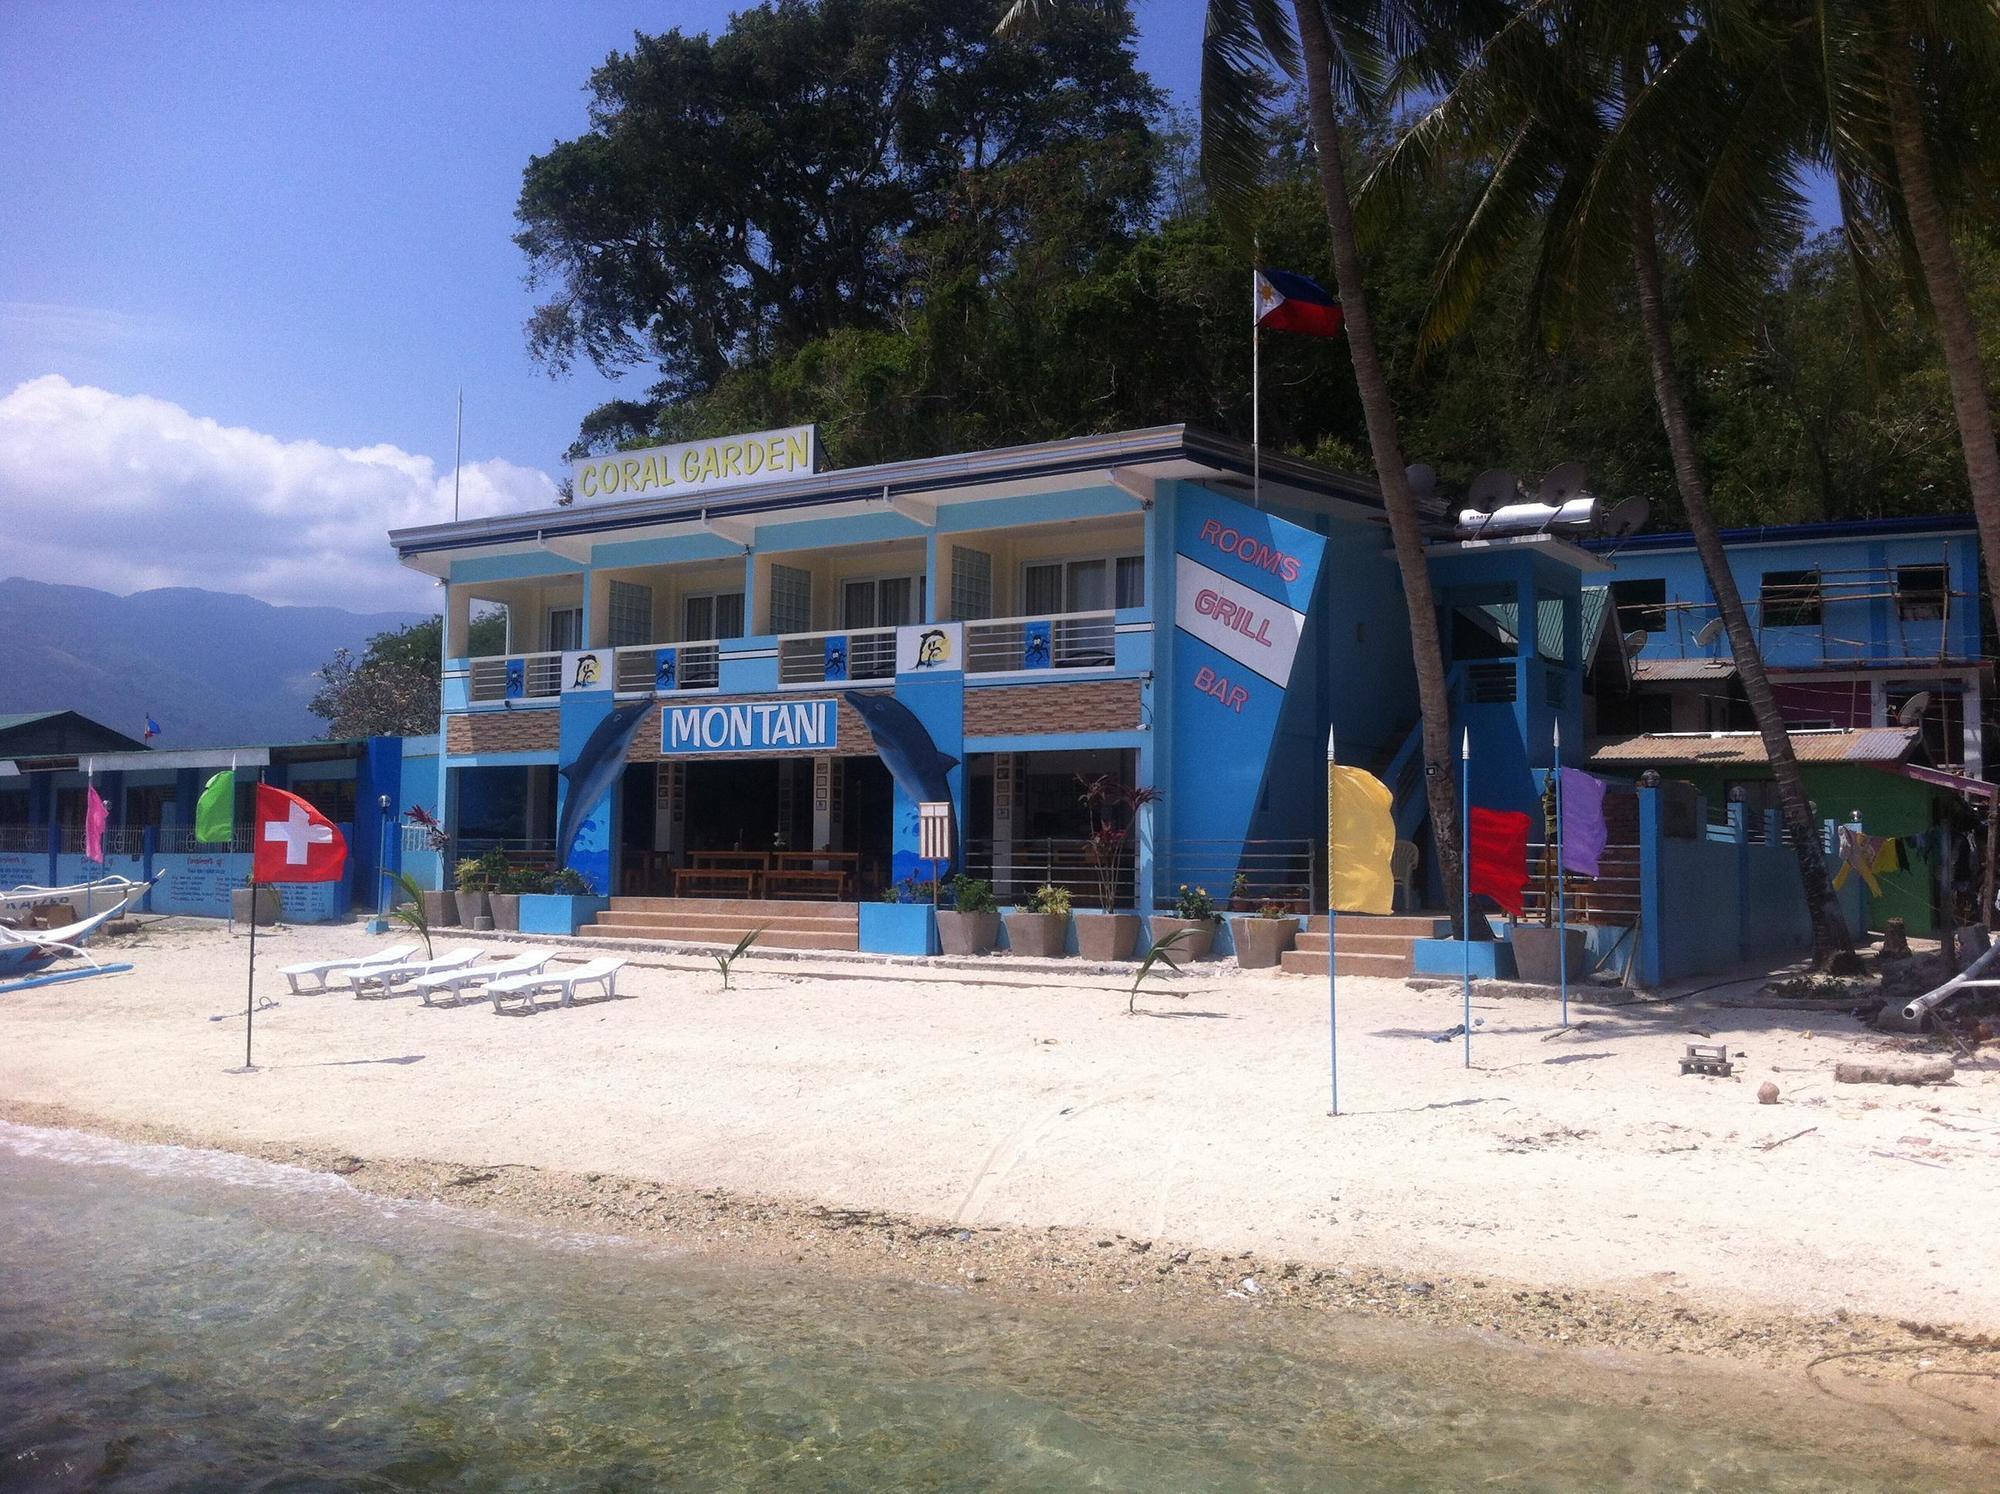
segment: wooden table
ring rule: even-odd
[[[767,887],[776,886],[807,889],[802,893],[790,894],[811,897],[820,895],[817,889],[829,889],[834,900],[845,900],[851,897],[859,861],[859,852],[831,851],[783,851],[771,853]]]
[[[674,876],[675,896],[708,896],[721,894],[725,889],[735,891],[745,898],[756,898],[765,872],[760,868],[738,867],[683,867],[676,870]]]

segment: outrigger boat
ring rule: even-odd
[[[0,893],[0,925],[16,924],[40,908],[66,903],[75,909],[93,913],[99,903],[114,903],[121,908],[127,902],[145,895],[158,879],[157,875],[151,879],[137,882],[121,875],[111,875],[90,882],[51,887],[25,883]]]

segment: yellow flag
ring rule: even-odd
[[[1383,914],[1392,912],[1394,887],[1392,867],[1395,838],[1392,794],[1382,782],[1361,768],[1328,764],[1328,856],[1331,909],[1338,911]]]

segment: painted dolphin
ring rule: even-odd
[[[568,781],[559,819],[557,838],[558,865],[566,867],[576,839],[587,819],[605,800],[623,772],[631,743],[656,702],[646,699],[612,710],[593,730],[577,759],[559,769],[560,775]]]
[[[946,775],[959,760],[940,751],[922,722],[904,705],[890,695],[849,690],[842,696],[866,722],[878,753],[898,788],[916,802],[950,802],[952,798]]]

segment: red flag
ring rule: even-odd
[[[1527,848],[1531,817],[1523,812],[1470,808],[1470,891],[1491,897],[1504,909],[1518,919],[1523,911],[1523,892],[1528,883]]]
[[[253,854],[253,876],[259,883],[335,881],[342,876],[347,856],[347,845],[338,828],[303,799],[279,789],[259,783],[256,793],[255,835]]]

